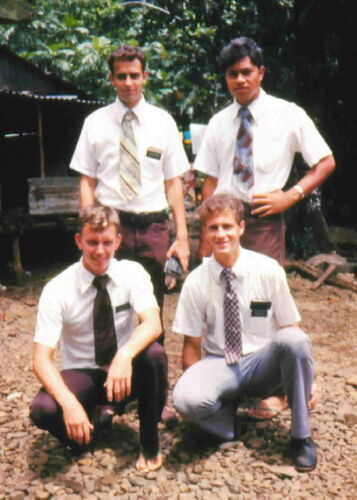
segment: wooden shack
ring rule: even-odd
[[[9,266],[17,281],[21,281],[22,272],[21,255],[21,238],[24,233],[49,224],[62,224],[78,212],[78,178],[69,171],[69,163],[85,117],[95,109],[103,104],[69,83],[52,74],[47,74],[34,65],[13,53],[6,47],[0,46],[0,245],[0,276]]]

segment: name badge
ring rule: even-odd
[[[251,312],[251,316],[254,317],[267,317],[268,313],[268,311],[271,307],[271,302],[269,301],[263,302],[255,301],[251,301],[250,306]]]
[[[149,147],[147,150],[146,156],[149,158],[154,158],[152,159],[160,160],[163,152],[163,150],[153,147]]]
[[[126,304],[119,305],[115,307],[115,312],[118,313],[123,311],[128,310],[131,308],[130,303],[124,303]]]

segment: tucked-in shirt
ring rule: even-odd
[[[258,253],[241,248],[239,257],[232,268],[234,276],[233,285],[239,301],[243,354],[252,352],[266,345],[273,337],[280,327],[288,326],[299,322],[301,318],[290,292],[284,270],[274,259]],[[225,288],[225,281],[222,275],[223,268],[212,256],[203,260],[202,264],[189,274],[184,283],[180,296],[172,330],[178,333],[193,337],[203,337],[203,348],[208,353],[224,356],[224,311],[223,304]]]
[[[122,121],[127,109],[117,97],[115,102],[97,110],[86,118],[71,162],[70,167],[82,174],[97,179],[95,194],[96,199],[102,204],[117,209],[135,213],[160,211],[168,207],[163,181],[180,176],[190,168],[175,121],[166,111],[149,104],[142,98],[132,110],[136,116],[132,122],[140,163],[142,188],[139,193],[134,199],[127,201],[122,195],[120,189],[119,171],[120,165],[120,136],[122,132]]]
[[[61,369],[85,368],[90,369],[99,368],[95,362],[95,356],[93,322],[93,311],[94,301],[97,291],[93,284],[94,275],[85,269],[81,261],[72,265],[50,281],[44,288],[40,298],[34,341],[52,348],[60,341]],[[106,273],[109,277],[107,288],[112,304],[118,348],[127,342],[137,323],[137,315],[157,305],[149,275],[140,264],[132,261],[112,259],[108,269]]]
[[[233,162],[237,135],[240,123],[238,113],[241,106],[236,100],[230,105],[212,117],[207,128],[195,162],[194,168],[218,179],[216,192],[233,192],[244,201],[249,202],[253,194],[264,193],[282,189],[285,185],[290,173],[295,153],[301,153],[305,161],[310,167],[316,164],[322,159],[331,154],[331,150],[319,133],[313,122],[302,108],[291,102],[268,95],[261,89],[259,96],[248,106],[253,118],[251,124],[253,140],[254,185],[250,189],[233,174]]]

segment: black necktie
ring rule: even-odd
[[[96,276],[93,281],[93,284],[97,290],[97,293],[94,301],[93,316],[93,323],[95,343],[95,360],[98,366],[104,366],[110,364],[117,350],[117,344],[114,321],[111,302],[107,288],[108,275],[104,275],[102,276]]]
[[[242,353],[242,344],[240,324],[239,301],[236,293],[232,286],[233,276],[233,271],[229,268],[224,268],[222,274],[226,282],[226,287],[224,297],[224,318],[225,340],[225,358],[228,365],[236,363],[239,359]]]

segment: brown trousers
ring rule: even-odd
[[[266,255],[275,259],[282,265],[284,265],[285,255],[285,226],[283,214],[275,214],[267,217],[261,218],[254,216],[249,213],[252,208],[245,204],[245,218],[246,226],[245,231],[241,238],[241,243],[243,247]]]

